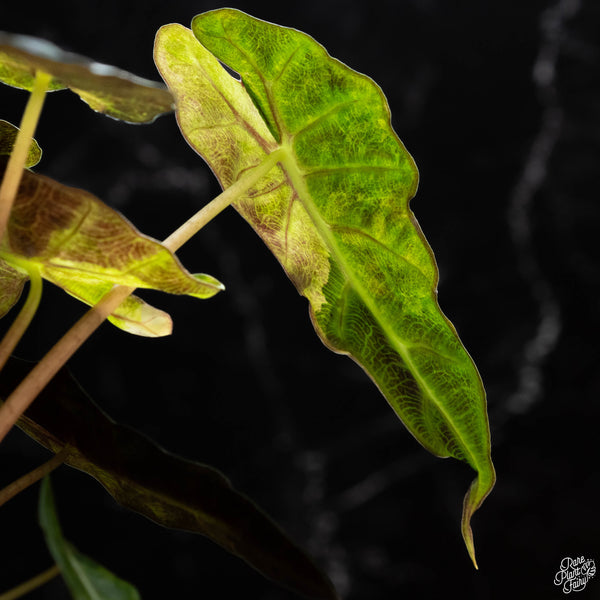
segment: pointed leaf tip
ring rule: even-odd
[[[474,513],[478,509],[494,487],[496,479],[495,470],[490,459],[489,470],[481,469],[479,475],[471,484],[463,500],[463,512],[461,522],[461,530],[464,542],[475,569],[479,569],[476,558],[473,534],[471,524],[471,520]]]

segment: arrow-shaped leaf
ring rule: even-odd
[[[40,524],[44,533],[48,547],[61,572],[63,578],[75,600],[139,600],[140,596],[137,590],[129,583],[119,578],[92,559],[81,553],[69,542],[64,538],[57,514],[49,476],[43,479],[41,486],[38,512]]]
[[[159,242],[141,234],[122,216],[88,192],[65,186],[51,179],[25,170],[11,214],[6,234],[0,246],[0,280],[7,295],[7,305],[16,301],[28,269],[38,269],[43,277],[89,305],[95,304],[116,284],[134,287],[155,289],[174,294],[184,294],[200,298],[209,298],[224,288],[216,279],[204,274],[192,275],[184,269],[175,256]],[[171,331],[171,321],[167,314],[152,307],[136,297],[129,297],[109,318],[114,324],[131,333],[148,336],[165,335]],[[9,278],[11,268],[15,274],[14,281]],[[0,177],[4,169],[0,163]]]
[[[164,526],[205,535],[231,553],[241,558],[268,578],[309,598],[335,600],[337,596],[331,582],[314,564],[308,555],[291,541],[279,527],[247,497],[235,490],[227,479],[218,471],[206,465],[176,456],[164,450],[139,432],[116,423],[100,410],[63,369],[54,378],[17,423],[30,437],[56,453],[67,445],[70,449],[64,463],[87,473],[99,481],[118,503]],[[0,397],[5,397],[23,377],[29,366],[12,358],[7,364],[0,379]]]
[[[201,14],[193,20],[193,33],[179,25],[166,25],[157,35],[154,60],[176,99],[176,115],[184,136],[209,164],[225,189],[276,151],[280,164],[233,205],[267,243],[297,288],[310,302],[311,318],[320,337],[333,351],[349,355],[365,369],[410,431],[432,453],[464,460],[479,473],[464,500],[462,531],[470,555],[474,559],[470,518],[494,485],[495,475],[490,455],[490,442],[484,389],[476,367],[437,303],[437,268],[431,250],[408,204],[417,189],[418,173],[413,161],[391,127],[389,109],[381,89],[371,80],[330,57],[324,48],[302,32],[267,23],[230,8]],[[227,74],[218,60],[240,74],[242,83]]]
[[[69,88],[80,96],[92,109],[117,119],[133,123],[143,123],[150,122],[160,115],[172,110],[173,99],[170,93],[159,83],[141,78],[114,67],[99,63],[80,55],[65,51],[48,41],[30,36],[0,32],[0,80],[9,85],[31,91],[36,70],[41,70],[53,76],[48,89],[51,91]]]

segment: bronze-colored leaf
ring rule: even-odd
[[[329,600],[338,598],[329,580],[314,564],[307,554],[292,542],[277,525],[248,498],[235,490],[222,474],[209,466],[178,457],[166,451],[135,430],[116,423],[100,410],[63,369],[46,388],[18,423],[19,427],[35,440],[56,453],[68,444],[71,449],[65,463],[95,477],[120,504],[164,526],[202,534],[244,560],[267,577],[310,598]],[[25,363],[13,359],[6,366],[0,379],[0,397],[5,397],[27,372]]]
[[[174,254],[159,242],[142,234],[120,214],[86,191],[65,186],[49,178],[26,170],[13,206],[6,234],[0,244],[0,257],[18,270],[18,264],[25,262],[31,267],[38,270],[43,278],[61,287],[70,294],[90,305],[94,305],[115,285],[154,289],[174,294],[184,294],[200,298],[209,298],[223,289],[223,285],[211,276],[203,274],[192,275],[182,266]],[[109,318],[114,324],[131,333],[150,336],[169,334],[171,325],[169,316],[138,299],[130,296]],[[0,159],[0,176],[4,170]]]

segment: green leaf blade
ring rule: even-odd
[[[467,461],[479,474],[465,499],[462,530],[470,555],[475,560],[469,520],[494,485],[495,476],[490,454],[490,440],[484,388],[476,368],[437,302],[438,273],[433,254],[409,206],[418,184],[416,165],[391,127],[388,104],[378,85],[329,56],[323,47],[303,33],[261,21],[231,8],[200,14],[192,22],[193,33],[203,46],[187,48],[202,66],[217,58],[240,75],[248,94],[241,102],[254,104],[282,154],[282,161],[253,191],[233,204],[272,250],[300,292],[310,300],[311,318],[323,342],[334,351],[348,355],[365,369],[415,438],[434,454]],[[176,114],[184,134],[227,187],[233,174],[245,172],[271,151],[255,136],[250,162],[233,142],[227,154],[221,145],[218,153],[195,125],[190,100],[205,88],[218,88],[221,82],[208,76],[190,86],[178,79],[173,65],[160,57],[166,45],[157,37],[156,63],[176,98]],[[248,130],[241,112],[230,111],[230,132]],[[238,163],[224,167],[223,154],[236,157]],[[227,110],[216,94],[212,110]],[[244,148],[252,142],[245,136]]]
[[[53,91],[69,88],[77,94],[94,110],[116,119],[131,123],[150,123],[163,114],[172,111],[173,97],[161,84],[135,76],[118,68],[96,62],[86,57],[66,51],[46,40],[24,35],[0,32],[0,81],[17,88],[32,90],[36,70],[40,70],[52,75],[48,90]]]
[[[140,595],[136,588],[129,583],[117,577],[104,567],[92,559],[79,552],[75,547],[64,538],[59,522],[51,487],[49,475],[42,480],[38,512],[40,524],[43,530],[49,550],[60,569],[62,575],[72,595],[75,600],[140,600]]]
[[[191,31],[180,25],[172,24],[163,26],[156,34],[155,59],[158,67],[168,71],[174,88],[194,91],[177,100],[187,108],[176,113],[177,120],[184,136],[192,147],[196,148],[200,142],[209,151],[205,157],[223,187],[228,187],[248,169],[261,163],[266,153],[272,152],[277,146],[259,113],[248,97],[242,84],[230,76],[214,57],[200,48]]]

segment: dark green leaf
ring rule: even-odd
[[[176,99],[176,115],[184,136],[209,164],[225,189],[277,152],[278,166],[233,204],[268,245],[298,289],[310,302],[311,318],[322,341],[334,351],[354,358],[369,374],[413,435],[432,453],[464,460],[479,473],[464,500],[462,531],[470,555],[475,561],[470,519],[494,485],[495,475],[491,459],[485,392],[476,367],[437,302],[438,273],[433,254],[408,204],[417,189],[418,174],[415,164],[391,127],[389,108],[381,89],[371,80],[332,58],[316,41],[299,31],[267,23],[230,8],[197,15],[191,26],[199,44],[187,28],[168,24],[158,32],[154,59]],[[240,83],[219,66],[219,60],[242,77]]]
[[[102,566],[90,558],[82,554],[63,537],[56,510],[49,477],[48,475],[42,480],[39,504],[39,520],[45,536],[48,547],[72,595],[75,600],[139,600],[140,596],[137,590],[129,583],[119,578]]]
[[[306,554],[299,548],[249,499],[235,490],[222,474],[209,466],[181,458],[167,452],[133,429],[117,424],[104,414],[74,382],[63,369],[36,400],[19,422],[19,427],[41,444],[55,452],[68,445],[70,452],[64,463],[83,471],[97,479],[120,504],[164,526],[205,535],[228,551],[244,560],[267,577],[310,598],[329,600],[337,598],[331,583]],[[23,363],[12,360],[6,366],[0,379],[0,397],[5,397],[23,377],[25,369]]]
[[[23,35],[0,32],[0,80],[9,85],[31,91],[36,70],[41,70],[53,76],[49,87],[50,91],[69,88],[80,96],[94,110],[123,121],[134,123],[144,123],[153,121],[157,116],[172,110],[173,99],[168,91],[159,83],[141,78],[111,66],[95,62],[85,57],[65,51],[48,41]]]

